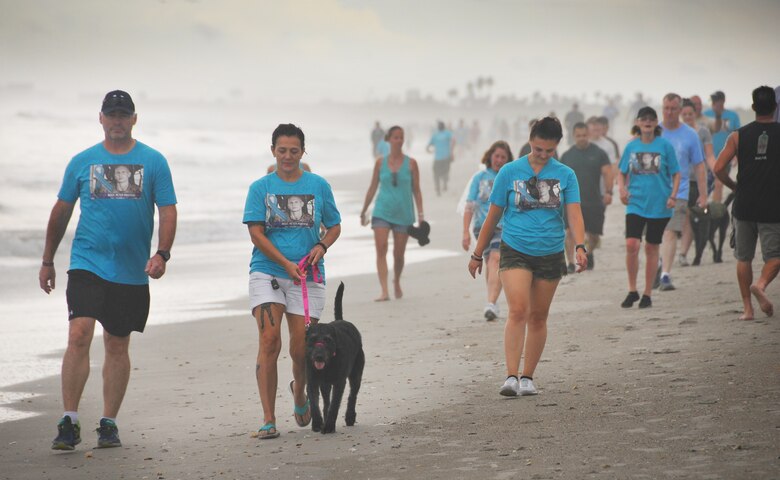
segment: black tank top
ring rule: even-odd
[[[738,130],[738,161],[737,188],[734,209],[734,214],[737,219],[765,223],[780,223],[780,122],[761,123],[753,121]]]

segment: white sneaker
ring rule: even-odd
[[[685,254],[679,254],[678,257],[678,262],[681,267],[685,267],[690,266],[690,265]]]
[[[506,380],[500,390],[500,395],[505,396],[518,396],[518,388],[519,386],[517,378],[510,376]]]
[[[538,392],[534,385],[532,380],[527,378],[521,378],[519,382],[518,390],[517,391],[518,395],[525,396],[530,395],[534,395],[538,394]]]
[[[488,303],[484,309],[484,316],[487,321],[492,321],[496,319],[498,315],[498,308],[496,304]]]

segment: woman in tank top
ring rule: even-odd
[[[361,213],[361,225],[367,225],[370,221],[374,234],[377,257],[377,269],[381,290],[380,296],[375,301],[389,301],[387,256],[389,241],[389,232],[393,231],[394,285],[395,298],[400,299],[403,294],[400,283],[401,274],[404,266],[404,256],[408,237],[407,228],[415,223],[414,207],[416,203],[418,223],[424,219],[422,197],[419,182],[419,170],[416,160],[405,155],[402,150],[404,139],[404,130],[398,126],[393,126],[388,130],[387,138],[390,145],[390,153],[377,159]],[[367,211],[376,194],[376,200],[370,220],[367,215]]]

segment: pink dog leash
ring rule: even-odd
[[[305,326],[307,330],[311,322],[309,310],[308,291],[306,279],[307,262],[309,258],[308,254],[299,261],[298,266],[304,273],[304,278],[301,282],[302,298],[304,308]],[[310,265],[312,272],[313,281],[320,284],[320,272],[317,264]]]

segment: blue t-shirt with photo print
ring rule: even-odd
[[[320,176],[304,171],[301,177],[293,182],[285,182],[274,172],[259,179],[250,185],[242,222],[246,224],[258,222],[265,224],[265,235],[287,260],[297,264],[319,241],[320,224],[324,224],[327,229],[342,223],[330,185]],[[250,265],[250,272],[260,272],[282,278],[290,279],[285,269],[266,256],[255,245],[253,249]],[[318,265],[321,276],[325,278],[324,260],[320,259]],[[308,279],[312,278],[310,270]]]
[[[466,201],[473,206],[473,227],[478,230],[482,227],[488,213],[490,204],[489,200],[497,173],[495,170],[488,168],[479,172],[472,177]],[[502,228],[502,223],[500,220],[497,228]]]
[[[679,187],[676,198],[683,200],[688,200],[690,175],[695,165],[701,164],[704,160],[701,144],[698,134],[695,130],[686,124],[680,123],[679,127],[671,131],[660,124],[662,131],[662,138],[668,141],[674,149],[681,175]]]
[[[538,175],[534,173],[526,155],[502,167],[494,180],[490,203],[503,209],[503,226],[502,241],[515,250],[527,255],[540,256],[555,254],[564,250],[565,230],[563,216],[565,212],[564,205],[580,202],[579,186],[574,171],[551,157]]]
[[[643,143],[641,139],[637,138],[628,143],[623,153],[619,166],[620,171],[628,176],[627,181],[627,189],[629,193],[629,202],[626,208],[626,214],[634,214],[646,218],[668,218],[672,216],[673,210],[666,207],[667,200],[670,196],[672,191],[672,176],[680,170],[674,147],[669,141],[657,136],[651,143]]]
[[[148,284],[148,276],[144,270],[150,257],[151,243],[154,227],[155,204],[159,207],[173,205],[177,202],[168,163],[162,154],[138,141],[129,153],[119,155],[108,152],[102,142],[76,155],[67,165],[62,185],[58,194],[60,200],[70,203],[80,200],[80,216],[71,251],[70,270],[87,270],[107,281],[124,284],[141,285]]]

